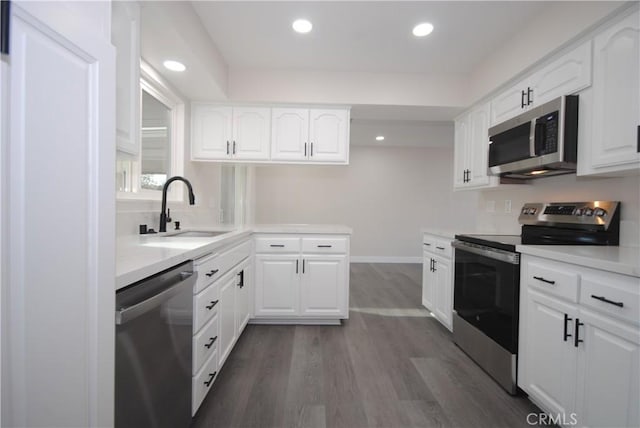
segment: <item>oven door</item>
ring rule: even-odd
[[[517,354],[520,260],[519,253],[506,251],[460,241],[454,241],[455,255],[454,290],[454,309],[457,315],[478,329],[513,354]]]

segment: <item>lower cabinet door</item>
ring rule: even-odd
[[[551,413],[569,416],[575,407],[576,378],[577,374],[576,359],[577,349],[574,345],[573,336],[577,310],[575,306],[528,288],[522,291],[527,293],[527,307],[520,309],[522,325],[520,331],[519,360],[521,377],[519,384],[534,400]],[[565,339],[565,323],[567,327],[566,332],[572,336]],[[565,321],[565,314],[569,318]]]
[[[299,255],[264,254],[256,255],[255,264],[256,269],[255,276],[255,317],[267,317],[294,316],[299,314],[299,300],[300,292],[299,288],[301,267]]]
[[[347,275],[346,264],[346,256],[342,255],[331,256],[325,255],[303,255],[301,282],[301,315],[307,316],[330,317],[342,316],[347,314],[346,301],[347,303],[346,288]]]
[[[219,350],[219,366],[221,367],[231,351],[237,338],[235,323],[235,307],[236,291],[238,279],[234,274],[229,279],[220,284],[220,304],[219,315],[220,319]]]
[[[241,272],[240,281],[236,289],[236,325],[237,337],[239,337],[248,323],[250,316],[251,295],[253,291],[253,273],[250,260],[240,267],[240,274]]]
[[[432,266],[433,260],[432,256],[425,252],[424,251],[423,262],[422,294],[422,305],[431,311],[434,309],[435,285],[436,277],[432,271]]]
[[[435,272],[432,273],[432,282],[434,283],[436,290],[433,311],[440,322],[450,330],[452,329],[452,313],[453,309],[452,304],[452,289],[450,265],[450,261],[437,257],[439,258],[434,258],[434,266]]]
[[[640,427],[639,407],[640,399],[640,340],[637,328],[588,311],[581,311],[580,320],[584,324],[580,329],[580,339],[584,341],[578,344],[578,366],[577,417],[580,427]]]

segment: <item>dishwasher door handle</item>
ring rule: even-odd
[[[193,287],[197,279],[197,272],[191,271],[184,271],[179,274],[178,280],[159,293],[147,299],[122,309],[116,311],[115,317],[116,325],[122,325],[151,310],[159,306],[181,292],[184,287]]]

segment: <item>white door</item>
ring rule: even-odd
[[[491,108],[490,106],[491,115],[490,126],[494,126],[511,118],[523,112],[528,108],[527,103],[527,91],[529,87],[529,81],[525,79],[495,96],[490,102]]]
[[[526,311],[525,330],[521,329],[519,349],[521,370],[522,375],[518,385],[532,396],[552,413],[569,415],[575,407],[576,375],[576,349],[572,337],[564,338],[565,315],[572,319],[567,319],[567,333],[573,335],[576,310],[575,306],[568,304],[557,298],[548,296],[527,287],[526,292],[527,308],[520,308],[522,317],[522,311]]]
[[[448,260],[438,257],[434,257],[435,262],[434,265],[435,272],[433,274],[435,277],[434,283],[437,290],[435,294],[435,302],[433,311],[442,324],[446,326],[448,329],[452,329],[452,313],[453,309],[452,302],[452,288],[450,267],[450,263]]]
[[[255,290],[255,316],[291,316],[299,314],[300,278],[301,262],[298,255],[268,255],[256,255]]]
[[[233,275],[228,279],[224,280],[220,285],[220,294],[219,317],[220,330],[219,335],[219,366],[221,367],[231,351],[237,338],[235,321],[236,299],[236,288],[238,288],[238,276]]]
[[[469,155],[468,164],[469,171],[467,175],[468,179],[468,185],[475,187],[488,185],[490,180],[488,173],[488,160],[489,140],[488,135],[489,119],[489,103],[477,107],[470,112],[468,122],[469,129],[468,144],[469,144],[468,151]]]
[[[578,367],[577,414],[580,426],[589,427],[640,427],[639,407],[640,399],[640,338],[637,328],[594,313],[590,311],[581,311],[580,320],[585,323],[580,330],[580,337],[583,341],[578,348]]]
[[[436,282],[437,278],[432,271],[433,263],[433,256],[425,251],[423,254],[423,268],[422,291],[422,302],[423,306],[431,311],[435,310],[435,302]]]
[[[455,122],[454,133],[454,189],[463,188],[467,186],[468,153],[470,137],[469,122],[469,115],[458,118]]]
[[[107,34],[91,25],[91,17],[109,15],[110,4],[106,2],[59,2],[11,2],[10,52],[3,67],[9,74],[9,93],[3,93],[2,103],[6,102],[10,113],[8,139],[3,141],[3,155],[11,171],[2,178],[6,199],[0,206],[3,220],[2,239],[7,246],[3,251],[3,304],[2,339],[4,343],[2,363],[2,426],[113,426],[114,399],[115,211],[115,51]],[[10,397],[10,405],[4,406],[4,397]]]
[[[268,160],[270,155],[271,123],[271,108],[249,107],[233,107],[233,131],[232,154],[235,159],[244,160]]]
[[[116,143],[117,149],[136,156],[140,149],[140,5],[134,2],[113,1],[112,6],[112,16],[111,39],[113,44],[116,48]]]
[[[278,160],[298,161],[307,159],[310,150],[309,143],[309,109],[273,108],[272,114],[271,160]]]
[[[594,43],[592,142],[591,163],[593,167],[622,166],[626,169],[640,167],[640,153],[638,153],[638,134],[640,130],[639,86],[640,76],[640,20],[637,12],[595,37]]]
[[[251,261],[247,261],[239,268],[241,275],[240,274],[236,292],[236,324],[237,338],[241,335],[249,320],[251,310],[250,306],[251,302],[251,296],[253,292],[252,281],[253,283],[253,274]]]
[[[305,316],[332,316],[346,314],[346,256],[342,255],[331,256],[325,255],[303,255],[301,282],[301,314]]]
[[[193,103],[191,113],[192,117],[191,154],[192,159],[207,160],[224,160],[230,158],[232,149],[232,108],[205,104]]]
[[[348,155],[349,131],[349,111],[342,109],[310,109],[309,131],[310,138],[309,149],[309,159],[318,162],[346,162]]]

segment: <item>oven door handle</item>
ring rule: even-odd
[[[520,265],[520,254],[518,253],[502,250],[484,246],[455,240],[452,244],[453,247],[462,251],[465,251],[492,259],[515,265]]]

